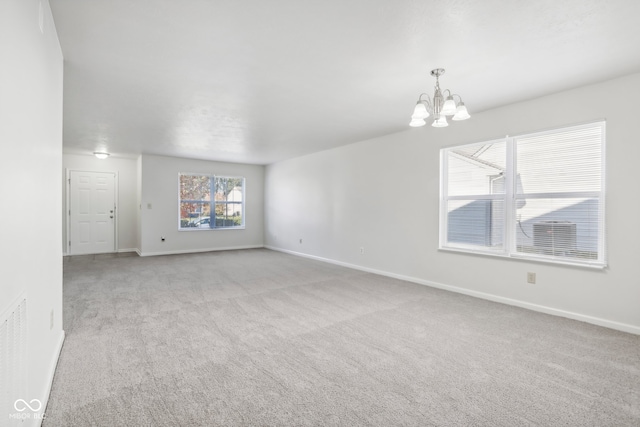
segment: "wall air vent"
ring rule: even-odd
[[[15,412],[14,404],[17,399],[24,398],[26,391],[26,348],[27,320],[26,316],[27,300],[23,295],[4,312],[0,314],[0,360],[0,414],[4,417]]]

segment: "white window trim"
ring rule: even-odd
[[[571,266],[584,267],[596,269],[603,269],[607,267],[605,206],[606,188],[606,120],[602,120],[579,125],[556,128],[538,132],[520,134],[492,140],[454,146],[445,147],[440,150],[440,173],[439,250],[443,251],[530,261]],[[531,193],[518,196],[516,192],[514,178],[514,171],[516,167],[516,147],[515,140],[522,137],[534,137],[563,131],[576,130],[598,126],[602,128],[601,139],[601,190],[597,192],[590,191],[580,192],[546,193]],[[598,260],[565,259],[530,253],[520,253],[516,251],[517,245],[514,230],[514,207],[517,199],[548,198],[563,198],[598,198],[599,219],[598,228]],[[491,144],[501,142],[506,142],[506,157],[505,194],[447,196],[448,181],[448,151],[454,148],[482,143]],[[503,248],[494,249],[456,243],[455,245],[447,244],[448,222],[448,202],[454,200],[500,200],[504,202],[505,206],[503,229],[504,243]]]

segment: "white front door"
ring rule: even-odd
[[[71,171],[69,177],[69,255],[115,252],[115,173]]]

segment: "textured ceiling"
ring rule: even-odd
[[[471,114],[494,107],[640,71],[640,32],[636,22],[640,13],[640,1],[634,0],[453,0],[447,1],[415,0],[139,0],[50,0],[65,60],[64,103],[64,148],[67,153],[91,153],[99,149],[123,156],[145,153],[225,161],[264,164],[407,129],[409,118],[419,93],[433,91],[432,67],[446,68],[440,85],[462,95]]]

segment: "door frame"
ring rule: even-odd
[[[65,193],[66,199],[64,217],[65,217],[66,229],[64,247],[65,255],[70,255],[70,245],[69,247],[70,238],[70,176],[72,172],[112,173],[115,177],[114,182],[114,209],[115,213],[114,230],[114,249],[113,253],[117,253],[119,246],[118,238],[119,222],[119,208],[118,204],[119,196],[118,192],[119,188],[119,180],[118,171],[102,170],[101,171],[82,169],[73,169],[65,168]]]

